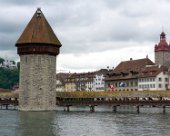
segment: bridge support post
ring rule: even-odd
[[[166,106],[163,106],[163,114],[167,113],[166,112]]]
[[[139,114],[140,113],[140,109],[139,105],[135,107],[137,107],[137,113]]]
[[[68,113],[70,110],[70,106],[66,106],[67,109],[66,109]]]
[[[91,105],[89,106],[90,108],[90,112],[94,112],[95,110],[95,106]]]
[[[6,103],[6,110],[8,110],[8,105]]]
[[[113,106],[113,112],[116,113],[117,111],[117,106]]]

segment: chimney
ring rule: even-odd
[[[131,61],[134,59],[130,58],[130,62]]]

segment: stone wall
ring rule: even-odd
[[[155,64],[167,66],[170,66],[170,52],[166,51],[158,51],[160,52],[155,52]]]
[[[55,56],[47,55],[39,55],[35,54],[37,55],[21,55],[20,58],[20,84],[19,103],[19,110],[28,111],[41,111],[54,110],[56,106],[55,92],[56,88],[56,58]]]

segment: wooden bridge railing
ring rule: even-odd
[[[116,98],[114,97],[119,98],[125,98],[123,97],[130,98],[150,98],[148,97],[154,98],[158,98],[162,97],[166,98],[170,98],[170,90],[165,90],[167,91],[116,91],[118,92],[114,91],[111,92],[107,91],[97,92],[93,91],[95,92],[90,91],[92,92],[83,91],[79,92],[81,91],[71,92],[56,92],[56,97],[67,98]]]

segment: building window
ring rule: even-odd
[[[147,84],[147,88],[149,88],[149,84]]]
[[[150,88],[152,88],[152,84],[150,84]]]
[[[158,81],[162,81],[162,79],[160,78],[158,78]]]
[[[168,84],[165,84],[165,89],[168,90]]]
[[[162,86],[163,85],[159,84],[159,88],[162,88]]]
[[[168,78],[165,78],[165,81],[168,82]]]
[[[144,88],[144,85],[142,85],[142,88]]]

